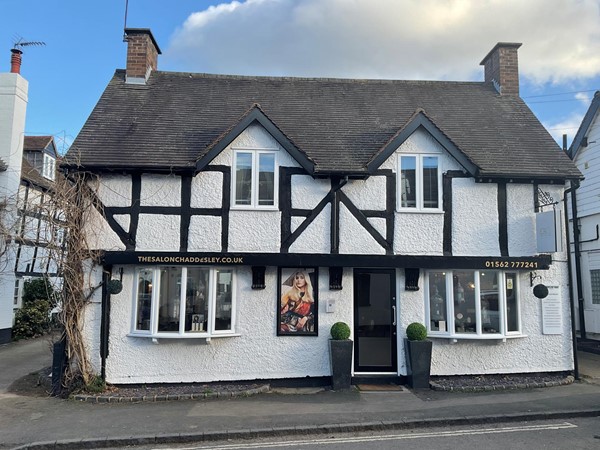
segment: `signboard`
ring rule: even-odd
[[[547,335],[554,334],[562,334],[563,330],[562,311],[559,290],[558,286],[547,286],[549,291],[548,296],[542,300],[542,332]]]

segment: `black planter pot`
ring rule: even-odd
[[[431,363],[432,342],[428,340],[418,341],[412,341],[404,339],[407,365],[408,384],[412,388],[430,388],[429,383]]]
[[[334,390],[338,390],[349,389],[351,386],[351,370],[352,362],[353,340],[330,340],[330,359],[332,371],[332,386]]]

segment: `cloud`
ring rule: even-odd
[[[478,64],[496,42],[523,42],[519,54],[521,75],[533,83],[560,83],[570,80],[582,80],[600,74],[600,2],[595,0],[267,0],[246,0],[220,4],[192,14],[174,34],[164,57],[179,70],[218,73],[368,78],[481,80],[483,70]]]
[[[543,123],[544,126],[557,142],[562,146],[563,135],[566,134],[569,140],[569,145],[576,133],[583,119],[584,114],[577,113],[573,113],[566,118],[558,122],[553,122]]]

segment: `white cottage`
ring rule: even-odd
[[[340,320],[351,325],[354,347],[353,377],[388,376],[401,382],[406,374],[403,340],[407,324],[416,321],[426,324],[433,345],[432,374],[439,375],[570,371],[573,367],[566,254],[538,254],[536,244],[535,206],[539,187],[560,199],[565,181],[582,176],[518,96],[517,44],[499,44],[484,58],[485,82],[445,82],[255,77],[163,72],[155,69],[159,48],[148,29],[126,29],[129,49],[126,71],[118,69],[69,152],[66,169],[92,172],[99,177],[98,198],[105,210],[95,245],[104,252],[103,265],[91,269],[97,277],[122,279],[123,289],[118,295],[98,290],[86,311],[85,335],[94,366],[112,383],[200,382],[261,379],[327,383],[331,374],[328,350],[329,328]],[[532,279],[549,287],[554,316],[544,315],[544,302],[532,294]]]
[[[600,91],[595,93],[594,98],[570,147],[569,154],[572,159],[585,178],[581,183],[573,183],[572,193],[569,197],[569,212],[571,220],[575,217],[573,224],[573,246],[571,247],[574,264],[575,281],[573,285],[574,296],[577,300],[579,330],[584,338],[589,334],[594,335],[600,334],[600,177],[600,120],[598,112],[600,108]]]

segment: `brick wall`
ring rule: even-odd
[[[500,88],[501,95],[519,95],[518,51],[521,44],[511,43],[499,43],[488,54],[481,63],[485,69],[485,82],[495,82]]]

